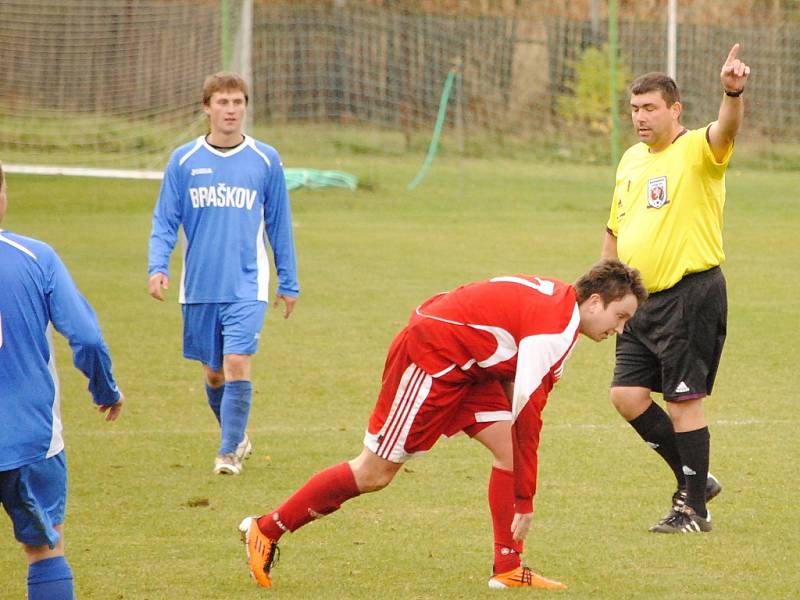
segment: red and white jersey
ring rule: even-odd
[[[537,460],[542,411],[550,391],[563,372],[564,364],[577,340],[580,317],[574,287],[561,281],[526,275],[514,275],[468,284],[429,299],[416,309],[408,325],[409,355],[419,367],[441,382],[454,384],[492,380],[515,383],[512,403],[516,512],[530,512],[536,488]]]

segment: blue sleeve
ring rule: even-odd
[[[174,155],[166,168],[159,195],[152,217],[152,227],[149,245],[148,276],[161,272],[168,275],[169,259],[177,240],[177,235],[181,220],[181,200],[178,188],[178,165]]]
[[[278,278],[277,293],[296,298],[299,294],[299,284],[297,278],[296,256],[293,235],[291,210],[282,163],[276,151],[271,158],[273,162],[270,169],[270,174],[266,192],[265,213],[266,232],[273,251],[274,261]]]
[[[88,389],[97,405],[112,405],[119,400],[120,394],[111,369],[111,359],[101,333],[95,313],[75,285],[66,268],[58,256],[53,251],[48,272],[46,296],[51,321],[58,332],[62,334],[68,341],[73,353],[73,363],[89,380]]]

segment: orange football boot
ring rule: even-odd
[[[256,517],[246,517],[238,527],[247,552],[248,567],[252,576],[260,586],[267,588],[273,587],[270,573],[273,563],[277,556],[278,545],[259,529]]]
[[[510,571],[495,575],[489,579],[488,584],[491,589],[499,589],[519,587],[529,587],[543,589],[566,589],[567,587],[564,583],[546,578],[536,573],[527,566],[520,566]]]

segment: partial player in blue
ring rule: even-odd
[[[78,290],[61,260],[52,248],[45,243],[0,229],[0,386],[0,502],[12,520],[15,536],[22,545],[28,560],[28,600],[73,600],[73,574],[64,554],[64,518],[67,490],[67,477],[58,385],[50,324],[68,339],[73,355],[73,362],[89,379],[88,389],[107,421],[114,421],[120,413],[124,399],[113,377],[110,357],[93,310]],[[0,222],[4,217],[7,206],[7,186],[0,164]]]
[[[172,155],[164,174],[160,194],[153,213],[149,252],[149,293],[155,299],[164,300],[163,290],[169,288],[169,258],[175,246],[179,228],[183,229],[183,267],[179,295],[184,322],[183,357],[201,362],[204,370],[207,398],[221,428],[221,443],[214,461],[214,473],[238,475],[252,448],[246,429],[252,399],[251,356],[256,353],[268,302],[269,266],[266,244],[271,246],[278,279],[275,303],[284,302],[284,319],[292,314],[299,291],[290,205],[281,159],[275,149],[244,134],[242,128],[248,100],[247,85],[238,75],[223,72],[208,76],[203,87],[203,108],[208,117],[210,133],[179,147]]]

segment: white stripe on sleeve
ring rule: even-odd
[[[542,334],[529,336],[521,340],[517,360],[517,366],[512,407],[513,420],[515,420],[528,402],[531,395],[541,384],[544,378],[556,363],[570,351],[573,344],[580,319],[579,308],[575,305],[571,319],[564,331],[556,334]]]

